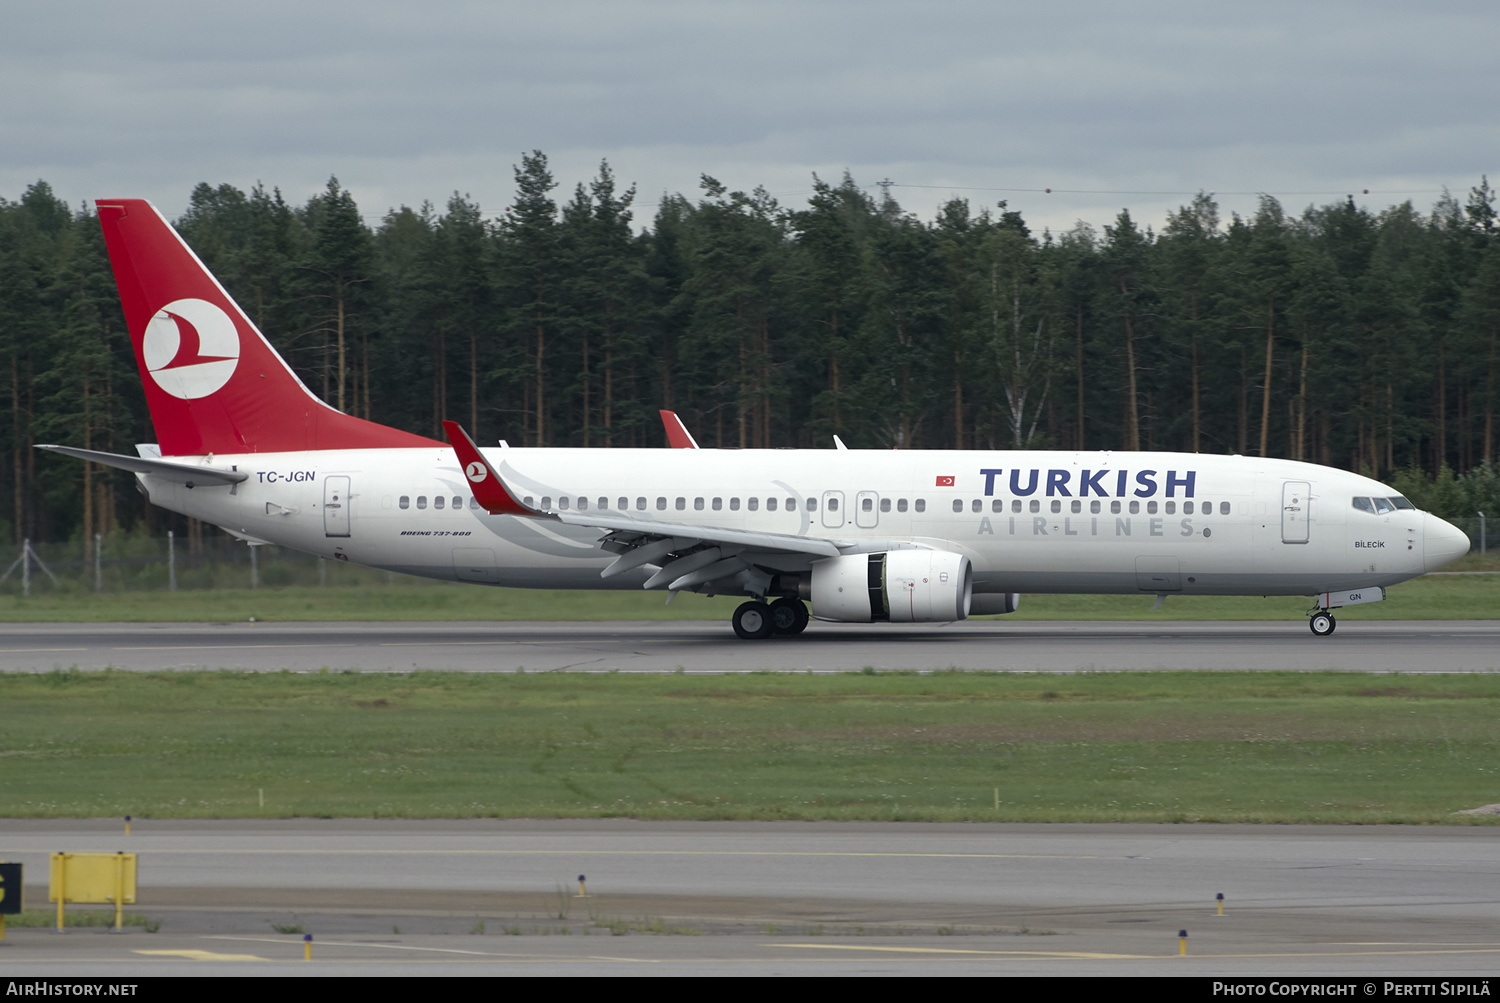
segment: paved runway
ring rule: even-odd
[[[712,622],[548,622],[454,623],[12,624],[0,626],[0,671],[48,671],[56,668],[191,669],[414,671],[638,671],[649,672],[856,671],[864,667],[926,670],[956,668],[1010,671],[1197,669],[1349,670],[1419,672],[1500,672],[1500,621],[1345,621],[1331,638],[1314,638],[1302,621],[1240,622],[1057,622],[974,620],[944,625],[879,626],[815,623],[799,638],[747,642],[736,639],[727,624]]]
[[[114,821],[0,821],[0,858],[23,861],[34,883],[52,850],[139,853],[142,912],[162,921],[160,933],[113,937],[81,929],[62,937],[39,930],[13,930],[0,958],[0,974],[302,974],[300,937],[272,927],[296,925],[314,934],[319,972],[373,974],[573,973],[578,974],[1229,974],[1489,975],[1500,961],[1500,859],[1491,827],[1396,827],[750,823],[647,823],[627,821],[141,821],[128,839]],[[1179,929],[1189,931],[1189,958],[1177,958]],[[589,899],[573,898],[578,874],[587,874]],[[1214,895],[1223,892],[1226,915],[1215,916]],[[45,897],[33,885],[30,905]]]

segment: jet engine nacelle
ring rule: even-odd
[[[1009,614],[1017,611],[1019,607],[1020,597],[1019,593],[982,593],[972,596],[969,613],[974,616],[983,615]]]
[[[811,602],[813,615],[823,619],[847,622],[943,622],[961,620],[969,614],[972,589],[972,570],[968,557],[945,551],[912,549],[837,557],[813,563],[811,571]]]

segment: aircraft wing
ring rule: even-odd
[[[62,454],[139,474],[155,475],[192,487],[196,485],[222,485],[239,483],[249,479],[246,472],[168,461],[154,458],[129,456],[60,445],[38,445],[34,448]]]
[[[478,503],[491,513],[534,517],[606,531],[600,546],[620,556],[600,574],[605,579],[649,564],[660,567],[642,586],[646,588],[666,588],[672,592],[704,586],[745,590],[758,594],[770,584],[770,570],[804,571],[813,559],[839,556],[844,551],[832,540],[642,519],[623,512],[543,512],[523,505],[457,422],[444,421],[444,427]]]

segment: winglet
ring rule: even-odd
[[[660,410],[659,414],[664,425],[670,447],[676,449],[695,449],[699,448],[696,441],[675,412],[668,410]]]
[[[473,495],[480,505],[490,513],[523,516],[540,515],[538,511],[525,506],[511,493],[498,474],[483,456],[471,438],[457,422],[444,420],[442,424],[449,441],[462,465]]]

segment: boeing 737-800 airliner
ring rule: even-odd
[[[377,568],[460,582],[540,588],[647,588],[749,597],[734,614],[734,630],[745,639],[799,633],[812,615],[834,621],[940,622],[1016,610],[1020,592],[1317,596],[1308,616],[1314,635],[1331,634],[1336,607],[1383,599],[1386,587],[1446,564],[1469,550],[1467,536],[1372,479],[1327,467],[1274,459],[1147,452],[789,450],[479,448],[456,423],[445,423],[448,443],[411,434],[336,412],[309,391],[156,209],[146,201],[122,199],[96,203],[158,440],[131,457],[61,446],[40,447],[133,471],[151,503],[219,526],[253,545],[268,543]],[[696,446],[689,433],[671,416],[673,445]]]

